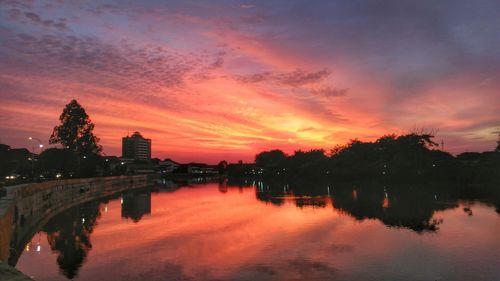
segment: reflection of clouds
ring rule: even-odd
[[[349,253],[354,251],[354,247],[353,245],[345,244],[333,244],[327,247],[328,250],[333,252],[334,253]]]
[[[254,265],[246,265],[241,267],[239,271],[230,276],[227,280],[254,280],[329,280],[333,279],[337,272],[337,269],[335,268],[328,262],[312,260],[306,257],[297,257],[295,258],[275,260],[269,264],[258,263]]]
[[[226,193],[220,193],[216,183],[179,189],[174,192],[151,194],[153,216],[136,224],[127,224],[120,220],[120,202],[118,198],[100,206],[100,211],[108,205],[108,212],[99,217],[99,224],[91,234],[92,251],[80,272],[79,278],[87,280],[102,280],[113,274],[119,279],[134,280],[285,280],[366,280],[370,278],[378,280],[393,280],[394,271],[400,273],[402,260],[405,266],[414,259],[434,273],[439,274],[449,273],[447,268],[440,265],[442,257],[454,256],[455,260],[465,259],[468,266],[457,268],[457,277],[473,267],[492,274],[496,273],[495,252],[491,250],[491,245],[496,242],[496,229],[491,227],[480,228],[470,227],[471,219],[487,224],[498,219],[498,215],[489,207],[479,204],[474,207],[474,218],[463,216],[463,208],[443,210],[438,216],[446,221],[442,231],[429,240],[408,231],[400,231],[390,228],[376,220],[354,221],[350,216],[342,215],[330,208],[298,208],[292,204],[276,206],[255,201],[255,190],[251,188],[228,188]],[[22,256],[18,266],[24,272],[43,272],[37,280],[54,280],[50,274],[57,275],[57,269],[51,269],[30,253]],[[55,263],[54,257],[48,256],[51,252],[43,250],[41,254],[47,263]],[[476,250],[477,256],[485,257],[487,263],[480,259],[468,260],[472,248]],[[380,205],[380,200],[376,195],[373,201]],[[412,268],[404,267],[407,272],[413,273]],[[360,192],[359,199],[363,199],[365,193]],[[42,239],[44,249],[48,248],[46,242]],[[436,245],[439,245],[439,255],[436,255]],[[348,198],[353,198],[348,191]]]
[[[276,271],[274,270],[272,266],[263,264],[258,264],[253,267],[255,271],[269,275],[276,275]]]
[[[146,280],[151,281],[158,281],[171,280],[180,281],[201,280],[193,278],[185,273],[183,267],[175,262],[169,261],[164,261],[159,265],[155,267],[151,267],[150,271],[146,272],[138,272],[136,273],[127,271],[126,274],[117,276],[116,280],[144,281]],[[208,280],[206,275],[198,277],[203,279]]]
[[[324,262],[316,261],[300,258],[295,258],[287,261],[290,266],[290,271],[297,271],[302,277],[307,278],[318,278],[321,276],[324,278],[329,276],[337,271],[335,268],[328,263]]]

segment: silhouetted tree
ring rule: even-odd
[[[243,173],[232,165],[228,172],[229,176],[242,175],[250,175],[296,179],[302,177],[311,178],[326,177],[338,180],[354,180],[379,178],[385,180],[399,181],[452,180],[462,180],[499,181],[500,177],[498,171],[500,164],[500,154],[495,152],[472,153],[462,154],[456,157],[447,152],[438,149],[439,145],[433,141],[434,136],[430,133],[424,132],[414,132],[404,135],[385,135],[373,142],[366,142],[355,139],[344,145],[337,145],[330,152],[328,158],[323,150],[297,151],[292,155],[288,156],[280,150],[265,151],[258,154],[255,159],[256,167],[265,169],[257,172],[251,167]]]
[[[326,168],[325,161],[328,159],[325,154],[324,150],[315,150],[303,151],[299,150],[294,152],[294,155],[290,156],[288,160],[288,171],[281,171],[286,173],[301,176],[309,176],[314,175],[318,173],[322,173]]]
[[[286,156],[284,152],[280,150],[270,150],[272,151],[267,151],[259,153],[255,158],[255,162],[257,166],[264,168],[270,169],[274,169],[278,168],[283,165],[287,157]]]
[[[55,126],[49,141],[52,145],[58,143],[80,155],[97,155],[102,151],[102,147],[98,145],[99,139],[93,133],[94,125],[89,118],[85,110],[76,100],[73,100],[67,104],[59,118],[62,124]]]
[[[73,173],[77,172],[77,156],[74,151],[68,149],[48,148],[41,153],[39,157],[39,161],[40,161],[45,173],[47,173],[53,176],[58,173],[61,173],[66,176]]]
[[[227,161],[223,160],[219,162],[218,165],[217,164],[219,174],[224,174],[226,172],[228,164]]]

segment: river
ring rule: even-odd
[[[55,216],[37,232],[23,250],[15,268],[37,280],[325,280],[500,280],[500,219],[497,187],[490,188],[429,185],[336,184],[295,185],[249,181],[234,183],[225,181],[216,183],[164,184],[151,189],[137,190],[77,206]]]

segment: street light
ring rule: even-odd
[[[42,152],[44,145],[43,145],[41,140],[37,138],[30,137],[27,139],[31,140],[35,140],[38,141],[40,150],[40,152]]]
[[[41,140],[37,138],[31,137],[31,135],[28,139],[28,140],[33,141],[38,141],[38,146],[40,150],[40,154],[42,153],[44,145],[43,145]],[[35,151],[35,147],[33,147],[32,150],[32,156],[33,156],[31,160],[32,166],[32,177],[34,180],[34,169]]]

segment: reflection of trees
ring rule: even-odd
[[[302,198],[298,197],[300,198],[295,198],[295,205],[301,208],[305,207],[322,208],[326,207],[328,204],[328,200],[324,197],[316,197],[306,198]]]
[[[268,182],[256,181],[255,184],[256,196],[258,200],[271,203],[278,206],[284,204],[285,200],[292,201],[299,207],[326,207],[328,201],[325,197],[325,188],[326,184],[320,183],[303,182],[297,181],[291,184],[285,184],[279,181],[272,181]]]
[[[282,194],[271,194],[268,192],[256,192],[256,198],[261,201],[266,202],[279,206],[284,204],[284,200],[282,196]]]
[[[288,189],[284,188],[283,184],[271,183],[266,185],[265,189],[256,184],[256,199],[266,202],[270,202],[276,205],[282,205],[285,199],[293,202],[299,207],[325,207],[329,205],[327,198],[331,197],[334,208],[358,220],[371,219],[376,219],[388,226],[408,228],[417,232],[432,231],[437,231],[443,221],[434,217],[435,212],[451,208],[457,208],[460,200],[478,201],[495,206],[497,213],[500,208],[500,190],[495,186],[459,186],[447,184],[435,185],[403,185],[387,187],[380,185],[365,185],[341,184],[329,185],[325,183],[312,183],[308,185],[304,183],[287,185]]]
[[[438,226],[442,221],[432,219],[435,211],[458,207],[457,199],[450,201],[442,202],[440,198],[430,190],[419,188],[413,188],[406,186],[398,188],[393,188],[395,191],[377,187],[357,188],[340,188],[332,194],[335,208],[348,214],[358,220],[369,219],[378,219],[387,226],[404,227],[418,232],[427,231],[434,231],[438,230]]]
[[[99,202],[91,202],[80,206],[69,209],[55,216],[45,225],[43,229],[47,234],[47,239],[52,251],[58,254],[57,262],[61,271],[67,278],[72,279],[78,275],[78,271],[84,262],[92,246],[90,239],[91,235],[99,217],[100,217]]]
[[[494,207],[496,212],[500,215],[500,184],[489,184],[487,185],[477,185],[470,188],[465,189],[461,189],[461,193],[462,195],[461,199],[469,201],[477,200],[486,204]]]

